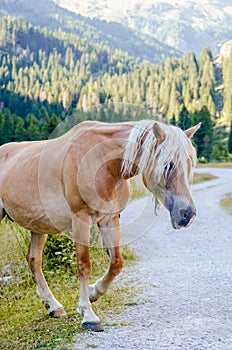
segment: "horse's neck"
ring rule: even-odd
[[[107,163],[107,168],[108,170],[116,180],[123,179],[128,179],[138,174],[138,167],[134,164],[130,170],[125,172],[122,174],[123,157],[124,155],[125,145],[128,139],[132,128],[134,127],[135,123],[129,123],[107,124],[96,122],[85,122],[75,127],[68,133],[64,137],[68,144],[86,144],[88,153],[91,154],[91,149],[96,150],[97,154],[95,154],[93,150],[94,162],[102,162],[102,164]]]

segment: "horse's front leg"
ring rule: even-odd
[[[80,294],[78,308],[78,312],[83,316],[82,325],[83,329],[91,330],[96,332],[103,331],[100,321],[92,309],[91,304],[89,300],[88,285],[89,277],[91,272],[90,251],[90,234],[91,222],[90,218],[86,217],[81,219],[74,216],[72,225],[74,242],[75,246],[77,261],[77,266],[80,283]]]
[[[43,274],[42,267],[42,255],[43,249],[48,235],[43,234],[39,234],[32,232],[31,235],[31,241],[27,255],[27,260],[35,279],[37,287],[37,291],[40,297],[41,297],[46,309],[48,309],[50,316],[57,318],[64,316],[66,313],[62,305],[56,300],[48,286],[48,285]]]
[[[102,235],[104,246],[108,249],[110,257],[110,265],[108,270],[105,275],[96,281],[96,283],[89,286],[89,297],[91,302],[98,300],[100,296],[104,295],[112,282],[117,275],[121,272],[123,265],[123,260],[121,254],[119,244],[120,246],[120,233],[119,216],[106,220],[102,220],[98,225]]]

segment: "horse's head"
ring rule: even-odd
[[[154,122],[152,129],[156,142],[153,146],[153,153],[150,148],[150,156],[154,159],[148,162],[147,166],[143,171],[143,180],[145,185],[161,202],[170,212],[172,226],[176,229],[183,227],[188,227],[191,223],[196,215],[196,209],[190,192],[189,181],[192,175],[192,168],[196,161],[196,155],[195,150],[191,143],[190,139],[202,124],[199,124],[189,129],[184,132],[179,128],[172,126],[168,126]]]

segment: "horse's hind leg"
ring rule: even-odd
[[[108,221],[101,221],[99,224],[99,228],[102,234],[103,242],[109,253],[110,257],[110,265],[108,270],[105,275],[96,281],[96,283],[89,286],[89,298],[92,303],[100,298],[99,297],[105,294],[108,288],[116,276],[121,272],[123,265],[123,261],[120,250],[119,244],[120,236],[119,217],[118,216]]]
[[[39,296],[41,297],[46,309],[48,309],[50,316],[58,318],[64,316],[66,313],[63,307],[55,298],[49,288],[46,281],[42,271],[42,255],[43,249],[48,235],[43,234],[39,234],[32,232],[31,235],[31,241],[28,252],[27,256],[27,260],[35,279]]]

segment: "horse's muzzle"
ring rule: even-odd
[[[196,210],[190,206],[189,206],[186,208],[178,209],[174,207],[172,211],[170,211],[172,225],[174,229],[179,229],[185,227],[189,227],[193,221],[196,216]]]

